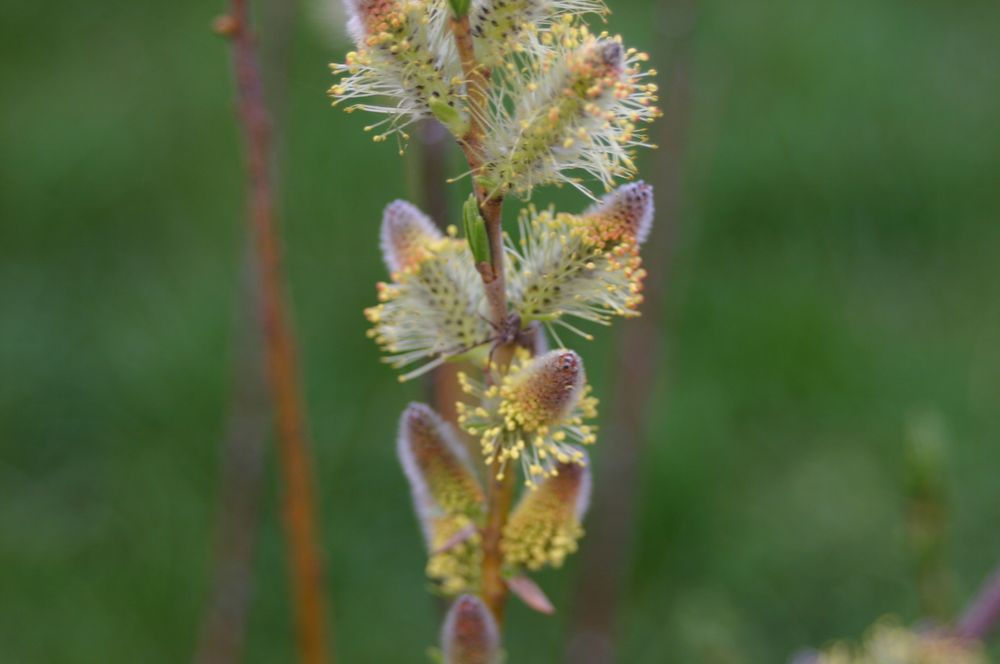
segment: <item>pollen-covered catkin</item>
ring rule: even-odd
[[[585,462],[585,453],[577,446],[593,444],[596,440],[595,428],[584,421],[596,417],[597,399],[589,395],[590,388],[586,383],[582,359],[573,350],[557,349],[532,359],[523,348],[516,352],[508,373],[496,384],[486,387],[463,373],[458,379],[464,391],[479,400],[481,405],[458,403],[459,425],[479,439],[487,466],[499,468],[498,477],[504,477],[509,463],[520,464],[527,485],[534,485],[538,479],[551,475],[558,464]]]
[[[643,81],[650,73],[641,71],[639,64],[648,57],[624,46],[619,38],[592,34],[587,27],[567,17],[541,33],[539,50],[525,54],[527,66],[499,69],[504,82],[498,86],[487,123],[487,138],[483,147],[485,166],[480,179],[497,192],[513,191],[527,196],[534,187],[545,184],[570,184],[590,195],[589,187],[578,178],[582,171],[609,189],[615,179],[634,175],[633,151],[640,146],[650,147],[640,126],[661,114],[655,106],[657,87]],[[515,101],[512,113],[503,102],[506,98]]]
[[[645,182],[640,181],[635,183],[622,186],[609,193],[583,213],[583,221],[593,238],[604,246],[623,244],[642,244],[647,238],[652,227],[654,212],[653,187]]]
[[[520,218],[521,239],[518,247],[510,246],[509,251],[518,257],[518,270],[511,280],[511,300],[522,320],[539,320],[558,338],[553,326],[559,326],[589,339],[590,335],[569,323],[565,318],[574,318],[606,325],[612,316],[635,316],[643,299],[642,290],[646,272],[642,267],[639,250],[651,227],[653,212],[653,190],[649,184],[638,182],[622,186],[611,192],[581,215],[527,210]]]
[[[481,347],[489,341],[492,331],[485,317],[487,309],[483,287],[466,243],[453,237],[441,235],[425,215],[408,203],[397,201],[387,207],[383,216],[381,240],[385,260],[394,281],[377,283],[379,304],[364,311],[372,327],[369,332],[387,355],[384,361],[398,369],[416,362],[425,362],[400,378],[406,380],[430,370],[451,358]]]
[[[456,432],[429,407],[420,403],[411,403],[404,412],[400,424],[398,454],[414,493],[421,503],[433,504],[433,509],[450,515],[455,514],[478,516],[484,503],[483,493],[472,471],[463,446],[456,438]]]
[[[474,521],[463,515],[448,517],[438,517],[433,519],[433,545],[430,550],[425,570],[427,577],[436,583],[437,590],[443,595],[450,596],[465,592],[477,592],[480,584],[482,557],[481,537]]]
[[[492,67],[513,54],[544,48],[539,40],[539,32],[544,33],[554,23],[568,16],[582,16],[587,14],[604,15],[608,10],[601,0],[472,0],[470,12],[471,29],[475,40],[476,51],[484,65]]]
[[[373,137],[378,143],[420,118],[436,117],[458,136],[464,132],[465,123],[462,96],[461,67],[445,29],[446,11],[440,4],[418,0],[347,0],[350,15],[349,28],[358,49],[348,53],[344,63],[331,64],[332,72],[342,78],[328,90],[336,105],[348,101],[360,100],[346,107],[347,112],[360,110],[387,115],[385,120],[364,128],[368,131],[380,129]]]
[[[383,213],[383,221],[380,234],[380,245],[385,263],[390,273],[394,274],[416,266],[429,255],[428,249],[433,242],[440,240],[444,237],[432,220],[415,206],[403,200],[398,200],[387,205]]]
[[[413,403],[408,406],[401,417],[398,442],[398,455],[405,474],[409,481],[413,500],[429,554],[427,575],[438,582],[441,592],[451,594],[473,590],[478,586],[481,551],[477,526],[481,518],[485,503],[484,494],[470,466],[466,453],[451,427],[425,404]]]
[[[578,541],[583,534],[581,522],[588,507],[591,489],[591,474],[587,465],[567,464],[557,464],[553,473],[539,484],[537,488],[526,493],[512,514],[504,530],[501,546],[506,564],[514,566],[524,566],[531,570],[536,570],[544,566],[560,567],[568,555],[576,551]]]
[[[577,404],[585,382],[585,375],[581,358],[574,351],[558,350],[546,354],[528,363],[504,380],[501,390],[502,401],[499,409],[509,430],[519,426],[526,431],[534,431],[557,423],[568,415],[569,411]]]

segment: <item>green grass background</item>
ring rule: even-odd
[[[897,0],[700,1],[691,39],[691,120],[686,154],[682,210],[662,323],[666,342],[642,466],[639,527],[620,622],[620,662],[783,662],[795,648],[859,634],[882,613],[917,618],[916,594],[902,529],[903,431],[916,412],[940,416],[948,432],[953,515],[948,553],[963,601],[1000,557],[1000,69],[1000,5],[991,1]],[[226,420],[244,230],[241,149],[234,126],[228,52],[208,28],[222,2],[45,3],[5,0],[0,23],[0,499],[0,659],[5,662],[176,662],[190,659],[205,595],[216,496],[218,447]],[[366,119],[327,108],[328,64],[349,48],[307,3],[296,27],[289,73],[282,181],[288,266],[311,420],[338,653],[344,662],[415,662],[436,638],[437,618],[422,575],[423,554],[392,444],[396,417],[407,400],[421,397],[420,385],[399,386],[366,336],[361,309],[374,301],[373,281],[384,277],[376,242],[380,209],[407,191],[406,161],[360,132]],[[258,549],[248,662],[291,661],[293,650],[273,462]],[[653,54],[666,82],[677,29],[652,2],[619,0],[610,26]],[[511,663],[559,662],[568,611],[543,619],[514,606],[508,633]],[[582,349],[599,396],[606,398],[614,346],[609,336]],[[561,608],[570,601],[571,567],[541,579]],[[562,192],[570,209],[583,203]]]

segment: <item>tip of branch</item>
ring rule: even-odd
[[[233,16],[228,14],[224,14],[215,18],[212,23],[212,29],[214,33],[222,37],[231,38],[235,36],[239,29],[239,20]]]

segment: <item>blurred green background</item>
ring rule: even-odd
[[[610,27],[651,52],[665,82],[677,48],[689,51],[691,92],[686,151],[665,157],[683,164],[684,182],[662,324],[665,351],[641,467],[640,518],[620,621],[620,662],[783,662],[797,648],[860,635],[881,614],[918,618],[914,575],[904,536],[905,433],[916,417],[938,417],[947,438],[951,490],[948,559],[954,570],[956,611],[1000,557],[1000,119],[1000,4],[989,0],[764,0],[697,2],[692,22],[677,26],[655,1],[614,1]],[[6,0],[0,29],[0,456],[0,658],[5,662],[179,662],[193,653],[206,594],[217,495],[219,447],[226,426],[243,255],[243,176],[227,47],[208,27],[222,2],[43,3]],[[303,3],[296,22],[286,86],[281,178],[289,275],[311,419],[337,649],[343,662],[415,662],[436,639],[438,620],[422,574],[423,552],[392,445],[397,414],[423,387],[399,386],[367,338],[362,313],[383,273],[376,240],[381,207],[408,191],[407,162],[360,131],[367,119],[329,109],[324,93],[331,81],[326,65],[349,48],[326,8]],[[247,662],[290,661],[293,653],[282,540],[272,460],[259,542]],[[569,610],[545,619],[512,605],[510,662],[559,662]],[[607,398],[616,347],[609,334],[581,348],[599,397]],[[571,601],[574,566],[540,577],[559,607]],[[559,192],[569,210],[584,205],[578,197]],[[656,181],[649,154],[643,176]]]

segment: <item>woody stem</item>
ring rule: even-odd
[[[498,625],[502,626],[508,589],[502,575],[502,558],[500,547],[502,534],[509,512],[513,494],[515,472],[509,472],[502,479],[498,479],[497,468],[490,468],[489,490],[488,494],[489,508],[486,527],[483,532],[482,599],[490,609]]]
[[[459,141],[471,171],[480,212],[485,224],[491,252],[491,264],[480,269],[493,323],[499,329],[504,325],[507,315],[507,307],[503,258],[502,223],[503,196],[492,192],[478,180],[483,166],[482,159],[483,128],[480,120],[486,111],[490,71],[476,60],[469,19],[467,15],[458,18],[452,18],[450,23],[467,85],[467,97],[469,125],[465,134]]]
[[[467,101],[469,113],[469,127],[459,143],[464,153],[472,175],[480,213],[485,223],[491,256],[490,265],[481,265],[479,271],[482,278],[493,324],[500,330],[505,326],[508,313],[503,257],[502,218],[503,195],[489,190],[481,181],[483,130],[481,120],[486,111],[490,73],[475,57],[469,18],[465,16],[453,17],[450,23],[467,85]],[[483,532],[482,597],[494,616],[498,625],[502,625],[507,594],[507,587],[502,577],[502,554],[500,548],[501,536],[509,512],[513,491],[514,472],[498,480],[499,466],[487,468],[490,477],[486,523]],[[495,366],[504,373],[512,355],[512,344],[507,344],[497,349]]]

